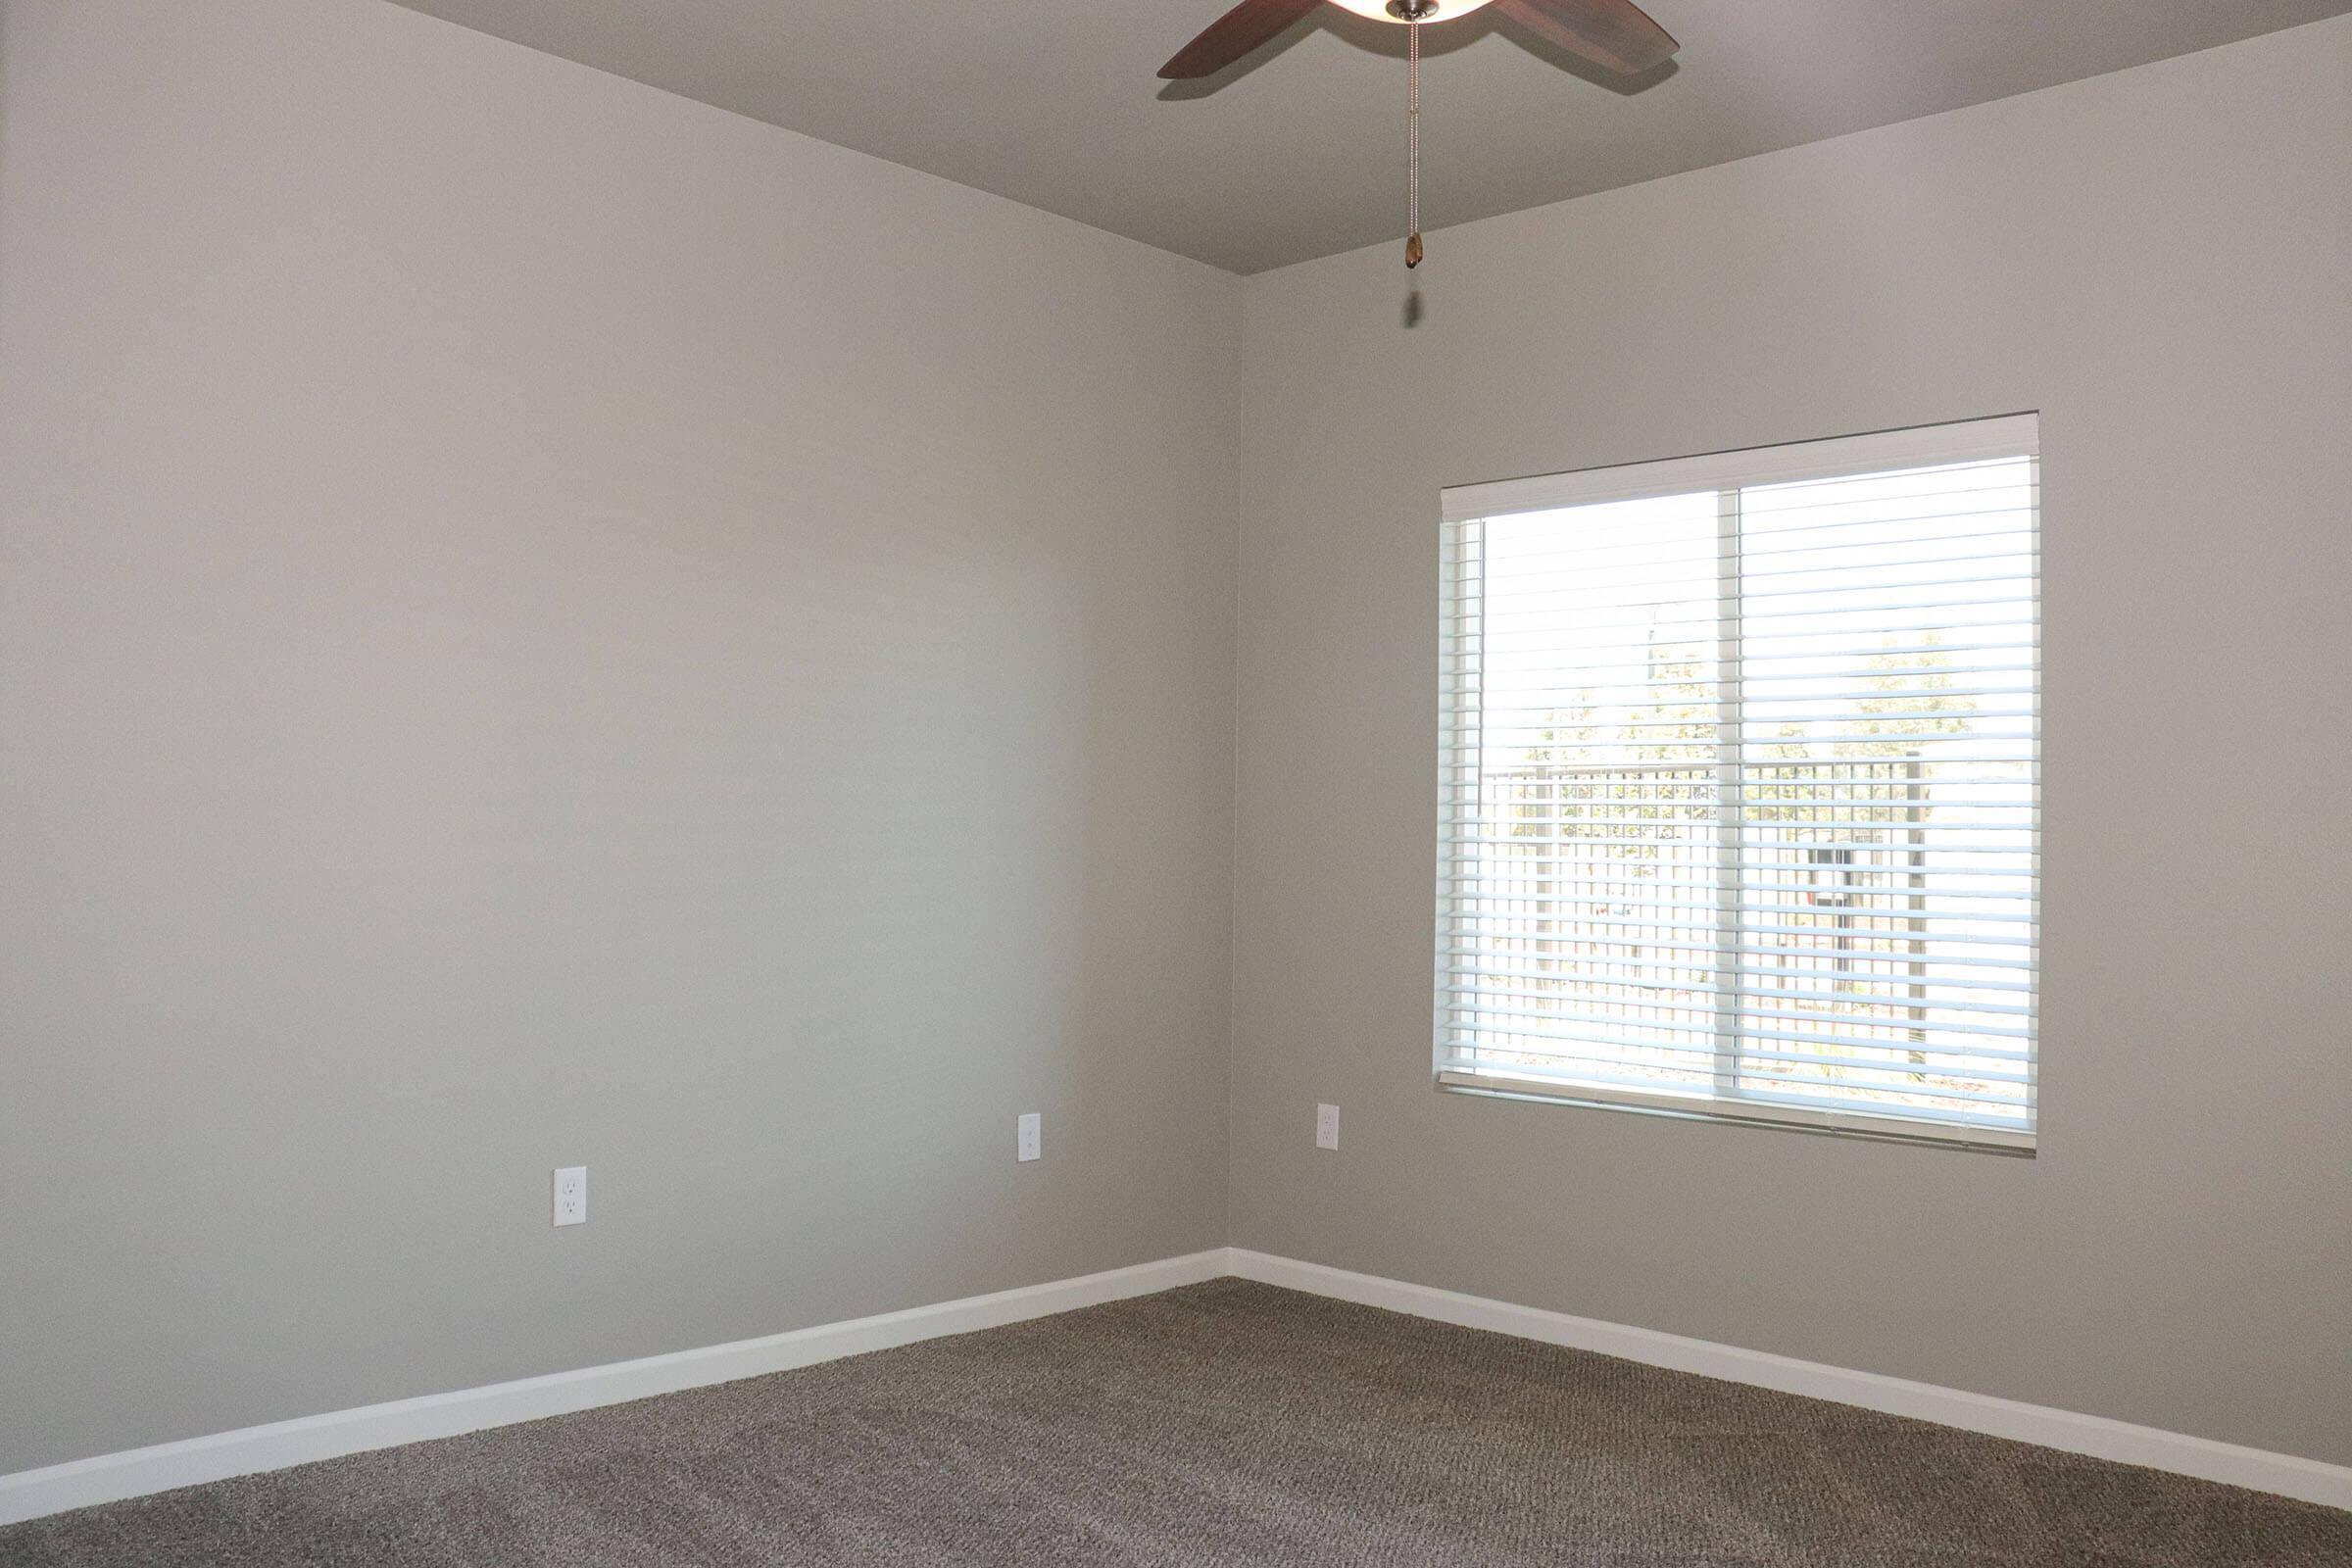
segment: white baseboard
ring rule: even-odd
[[[2352,1468],[2112,1420],[1456,1293],[1240,1249],[1218,1249],[1120,1269],[723,1345],[289,1420],[0,1476],[0,1525],[193,1485],[772,1373],[938,1337],[981,1330],[1230,1275],[1438,1320],[1928,1421],[2352,1510]]]
[[[2069,1452],[2205,1479],[2352,1511],[2352,1468],[2103,1418],[1527,1306],[1237,1249],[1228,1249],[1229,1271],[1244,1278],[1422,1317],[1928,1421]]]
[[[1211,1279],[1228,1272],[1223,1249],[1114,1270],[711,1347],[287,1420],[0,1476],[0,1525],[193,1485],[753,1377],[934,1338],[986,1329]]]

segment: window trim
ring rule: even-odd
[[[2037,483],[2041,457],[2038,413],[2021,414],[1449,487],[1441,491],[1441,533],[1449,537],[1453,525],[1502,514],[1699,491],[1831,479],[1861,473],[2023,456],[2034,461]],[[2027,1157],[2038,1152],[2038,1093],[2031,1127],[2015,1129],[1886,1112],[1805,1105],[1558,1080],[1497,1068],[1465,1068],[1446,1057],[1446,1007],[1451,971],[1442,954],[1436,963],[1436,1002],[1431,1042],[1434,1084],[1438,1091],[1480,1098],[1516,1100]],[[2038,973],[2039,777],[2037,734],[2033,856],[2037,930],[2034,967]],[[1445,877],[1450,858],[1445,813],[1441,811],[1437,844],[1442,920]],[[1439,722],[1441,757],[1451,718],[1451,689],[1442,669]],[[2032,1016],[2035,1080],[2039,1078],[2040,990],[2036,983]],[[2034,664],[2039,691],[2041,597],[2035,584]],[[1440,598],[1451,592],[1450,567],[1441,563]]]
[[[1957,464],[2019,456],[2038,457],[2038,415],[2027,413],[1966,421],[1623,465],[1450,487],[1441,491],[1442,522],[1452,524],[1497,514],[1644,498],[1671,493],[1832,479],[1879,469]]]
[[[1440,1091],[1480,1097],[1537,1101],[1594,1109],[1637,1111],[1719,1124],[1745,1125],[1887,1142],[1913,1143],[2033,1158],[2037,1150],[2037,1133],[1918,1118],[1796,1105],[1782,1106],[1746,1098],[1732,1102],[1706,1096],[1611,1088],[1516,1075],[1500,1069],[1480,1070],[1439,1067],[1434,1081]]]

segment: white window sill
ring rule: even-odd
[[[1444,1091],[1705,1121],[1884,1142],[1892,1142],[2030,1158],[2036,1152],[2034,1132],[1857,1112],[1578,1084],[1494,1070],[1440,1069],[1435,1082]]]

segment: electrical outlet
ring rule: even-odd
[[[1337,1150],[1339,1146],[1339,1106],[1329,1103],[1319,1103],[1317,1109],[1315,1143],[1319,1150]]]
[[[584,1224],[587,1219],[587,1167],[566,1167],[553,1171],[553,1224],[558,1227]]]
[[[1019,1162],[1037,1161],[1042,1155],[1042,1113],[1031,1112],[1019,1115],[1016,1126],[1016,1157]]]

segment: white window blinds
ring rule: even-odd
[[[1442,741],[1436,1027],[1438,1069],[1446,1085],[2024,1149],[2034,1135],[2037,877],[2037,443],[2029,416],[1448,490],[1443,547]]]

